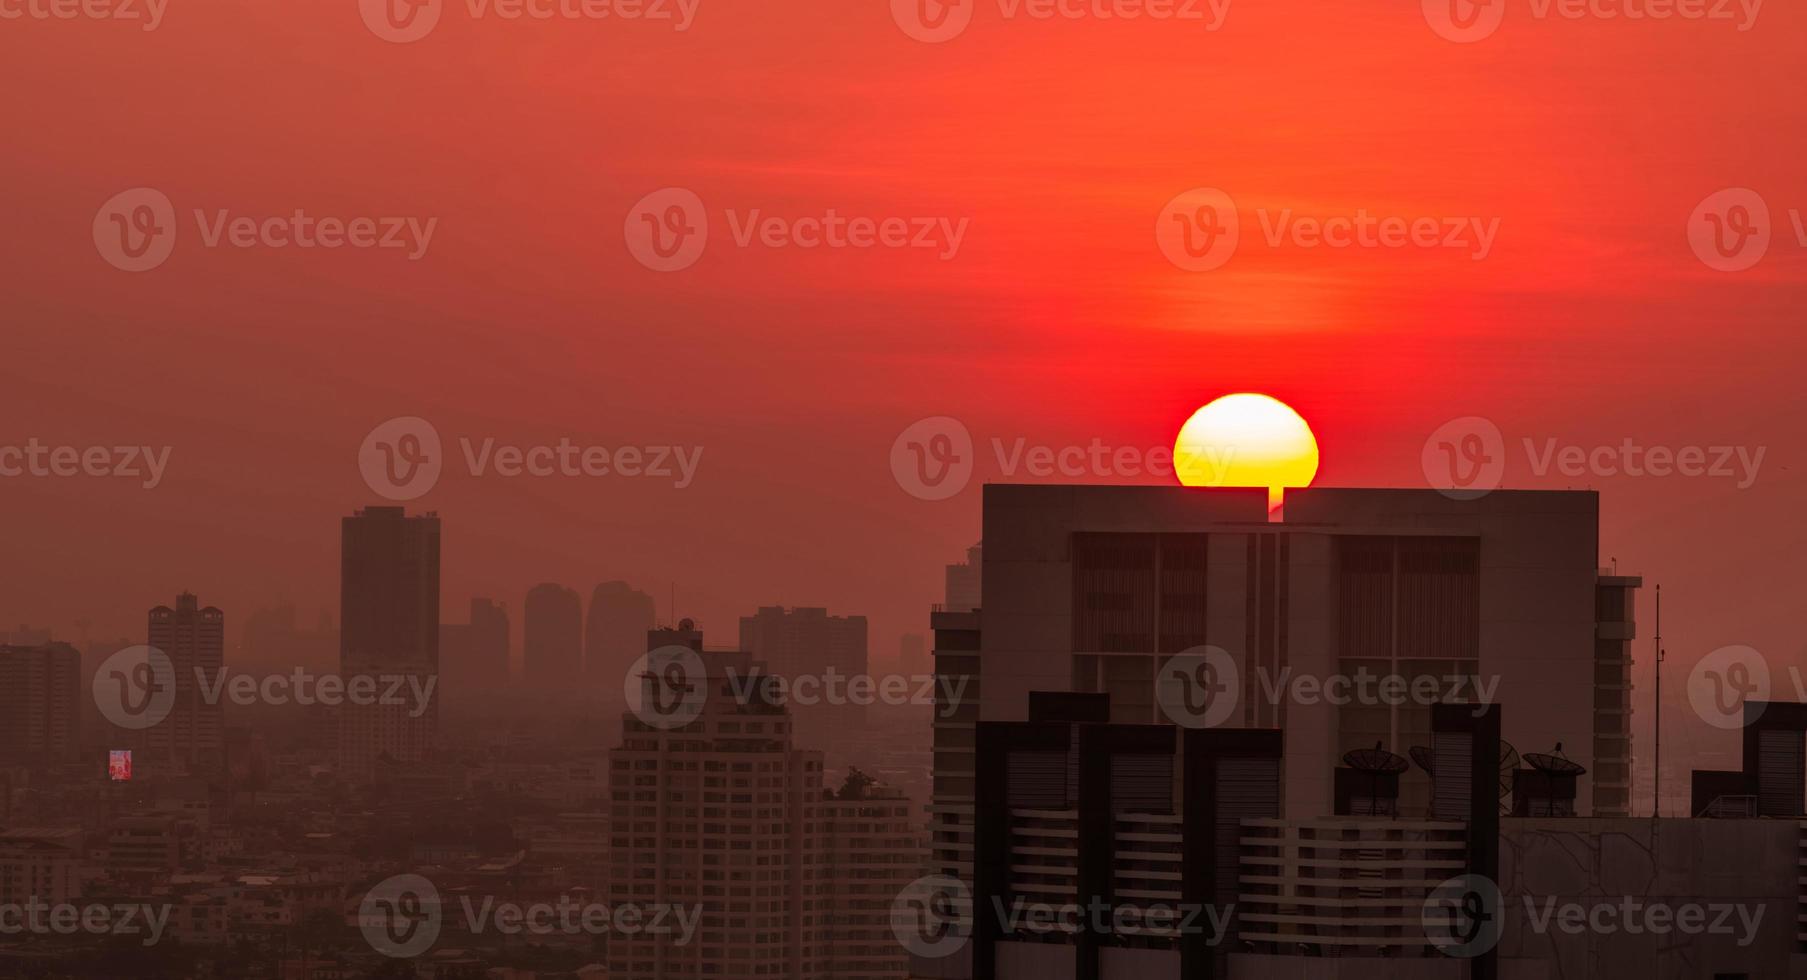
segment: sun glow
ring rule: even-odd
[[[1319,459],[1317,440],[1305,420],[1291,407],[1265,394],[1241,393],[1221,397],[1197,410],[1181,428],[1174,446],[1175,471],[1182,485],[1200,487],[1268,487],[1270,515],[1280,509],[1285,488],[1309,486],[1318,471]]]

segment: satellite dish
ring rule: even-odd
[[[1403,773],[1409,768],[1409,764],[1405,758],[1383,749],[1378,742],[1374,748],[1350,751],[1343,756],[1343,762],[1352,769],[1369,773]]]
[[[1520,763],[1520,754],[1510,743],[1502,739],[1500,743],[1499,787],[1500,806],[1502,815],[1510,811],[1505,801],[1512,791],[1515,778],[1514,773]]]
[[[1411,746],[1408,751],[1412,760],[1429,775],[1434,777],[1435,771],[1433,754],[1431,748],[1424,746]]]
[[[1405,758],[1384,749],[1379,741],[1372,749],[1351,750],[1341,758],[1350,770],[1366,774],[1369,787],[1367,799],[1367,816],[1397,816],[1398,775],[1410,767]]]
[[[1533,769],[1554,776],[1576,777],[1587,773],[1585,768],[1559,754],[1526,753],[1524,759]]]

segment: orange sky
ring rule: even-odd
[[[1458,45],[1433,34],[1418,4],[1234,0],[1218,31],[1194,21],[1006,18],[997,0],[980,0],[966,33],[940,45],[908,38],[883,0],[756,3],[703,0],[686,32],[652,21],[476,18],[457,0],[422,41],[393,45],[366,29],[354,0],[271,3],[170,0],[157,29],[89,20],[0,19],[7,226],[0,236],[5,301],[0,443],[171,445],[170,473],[155,491],[118,480],[0,479],[10,557],[0,578],[0,621],[139,632],[144,609],[186,586],[237,617],[281,594],[309,609],[336,606],[336,517],[374,499],[354,462],[363,435],[391,416],[423,415],[449,436],[705,446],[697,483],[682,491],[637,480],[447,478],[418,503],[446,517],[445,599],[519,598],[533,581],[637,580],[726,640],[739,613],[775,601],[868,612],[881,655],[939,598],[940,567],[978,536],[978,489],[933,504],[900,492],[886,459],[897,432],[921,416],[956,415],[981,440],[1162,446],[1195,407],[1226,391],[1267,391],[1300,409],[1324,443],[1320,485],[1419,485],[1422,442],[1447,418],[1485,415],[1517,443],[1767,446],[1761,479],[1741,492],[1716,479],[1537,477],[1518,455],[1510,486],[1593,485],[1604,491],[1605,555],[1664,582],[1677,659],[1736,641],[1797,658],[1802,526],[1802,303],[1807,255],[1784,216],[1807,207],[1807,10],[1770,0],[1747,32],[1728,22],[1544,17],[1515,0],[1494,37]],[[295,211],[438,219],[428,253],[204,248],[191,211],[262,217]],[[828,207],[850,215],[935,216],[969,223],[959,252],[736,247],[724,212],[820,216]],[[1498,220],[1492,252],[1268,246],[1259,216],[1356,214]],[[1703,197],[1726,186],[1756,189],[1775,213],[1775,242],[1754,270],[1716,273],[1690,251],[1685,222]],[[711,210],[712,240],[696,266],[664,275],[637,264],[622,239],[629,207],[664,186],[692,189]],[[162,268],[130,275],[103,262],[91,236],[96,209],[116,192],[157,187],[175,204],[180,241]],[[1241,210],[1242,246],[1224,268],[1191,274],[1162,257],[1153,228],[1170,198],[1196,186],[1223,189]]]

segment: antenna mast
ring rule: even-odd
[[[1655,634],[1653,643],[1655,648],[1655,697],[1653,783],[1653,819],[1660,817],[1661,787],[1662,776],[1661,767],[1661,665],[1664,659],[1664,654],[1661,638],[1661,584],[1656,585],[1655,615]]]

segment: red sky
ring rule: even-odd
[[[1518,452],[1507,484],[1602,489],[1606,556],[1662,582],[1676,662],[1734,641],[1800,660],[1803,302],[1807,252],[1784,216],[1807,207],[1807,10],[1770,0],[1747,32],[1725,21],[1536,18],[1530,0],[1512,0],[1495,36],[1461,45],[1433,34],[1416,3],[1233,2],[1220,31],[1190,21],[1008,18],[982,0],[967,32],[941,45],[906,37],[885,2],[702,3],[688,31],[646,21],[476,20],[458,0],[423,41],[393,45],[366,29],[353,0],[271,3],[171,0],[158,29],[84,20],[0,19],[6,207],[0,444],[170,445],[170,473],[155,491],[119,479],[0,479],[6,542],[0,620],[139,636],[145,609],[185,587],[237,617],[282,595],[311,610],[336,607],[337,517],[375,499],[355,464],[365,433],[391,416],[425,416],[450,438],[704,446],[697,483],[682,492],[641,480],[447,478],[418,504],[444,516],[446,607],[484,593],[518,604],[532,582],[637,581],[726,642],[740,612],[777,602],[869,613],[881,656],[939,600],[941,566],[979,536],[977,485],[946,503],[916,501],[893,482],[887,456],[899,430],[924,415],[958,416],[980,441],[1163,446],[1193,408],[1226,391],[1267,391],[1299,408],[1320,435],[1323,485],[1420,485],[1424,438],[1452,416],[1490,417],[1509,442],[1767,447],[1759,479],[1742,492],[1723,479],[1537,476]],[[204,248],[190,212],[280,215],[436,217],[432,248],[417,262],[386,251]],[[723,213],[944,217],[969,224],[959,253],[736,247]],[[1487,259],[1449,250],[1269,247],[1257,215],[1351,216],[1380,215],[1499,220]],[[1163,259],[1152,230],[1168,199],[1200,185],[1224,189],[1241,209],[1242,247],[1224,268],[1189,274]],[[624,218],[643,194],[675,185],[707,202],[713,237],[695,267],[663,275],[639,265],[623,243]],[[1730,186],[1761,193],[1777,222],[1769,255],[1747,273],[1708,270],[1690,250],[1685,223],[1704,196]],[[179,243],[163,267],[130,275],[103,262],[90,235],[97,208],[139,185],[167,193],[178,215]]]

